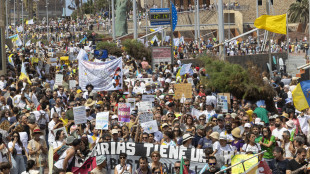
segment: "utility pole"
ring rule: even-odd
[[[6,38],[8,38],[8,4],[7,1],[9,0],[6,0]]]
[[[200,13],[199,8],[199,0],[196,0],[196,18],[197,26],[196,24],[197,28],[196,27],[197,31],[197,35],[198,41],[197,39],[198,45],[199,50],[200,48],[200,26],[199,11]]]
[[[24,33],[25,28],[24,27],[24,19],[23,6],[23,0],[21,0],[22,6],[22,20],[23,34],[23,46],[25,44],[24,39],[25,38]]]
[[[144,1],[145,13],[145,22],[146,30],[146,34],[147,36],[148,32],[148,17],[147,4],[147,0]],[[147,43],[148,41],[148,37],[146,36],[146,41]]]
[[[224,27],[223,10],[223,2],[222,0],[218,0],[218,26],[219,30],[218,28],[219,42],[220,44],[224,42]],[[220,45],[219,49],[219,53],[220,59],[225,60],[225,50],[224,45]]]
[[[49,42],[49,24],[48,11],[48,3],[49,5],[48,0],[46,0],[46,4],[47,16],[47,39]]]
[[[173,31],[173,27],[172,12],[172,3],[170,0],[170,25],[171,31],[170,35],[171,45],[171,63],[173,66],[174,60],[174,53],[173,55],[174,51],[174,46]]]
[[[270,72],[270,77],[273,78],[272,68],[272,64],[271,51],[271,45],[270,36],[269,38],[269,47],[268,52],[269,58]],[[268,15],[270,15],[270,2],[271,4],[270,0],[267,0],[266,3],[267,16]],[[268,38],[268,35],[267,36]]]
[[[161,46],[163,46],[165,40],[164,35],[165,30],[162,30],[161,34],[162,38],[161,41],[162,39],[161,43]],[[163,8],[163,0],[161,0],[161,8]]]
[[[260,17],[259,16],[258,2],[258,0],[256,0],[256,18]],[[260,43],[259,30],[257,30],[256,34],[257,32],[257,39],[258,47],[260,47]]]
[[[194,22],[195,36],[195,41],[197,44],[198,40],[198,34],[197,27],[198,29],[197,25],[198,21],[197,20],[197,5],[196,7],[194,17]],[[195,0],[194,1],[195,6],[197,2],[196,0]]]
[[[138,36],[137,31],[137,5],[136,0],[133,0],[133,19],[134,33],[134,39],[137,39]]]
[[[114,5],[114,0],[112,0],[112,8],[111,6],[112,10],[112,36],[114,42],[116,40],[115,25],[115,20]]]

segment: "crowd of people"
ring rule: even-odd
[[[151,63],[140,57],[133,57],[124,53],[122,58],[123,64],[122,68],[124,85],[122,90],[112,91],[95,91],[93,84],[88,84],[85,91],[79,85],[79,60],[73,60],[66,62],[59,60],[53,64],[49,63],[48,47],[54,47],[59,52],[78,55],[80,48],[75,44],[84,37],[83,22],[70,23],[54,21],[55,25],[50,28],[50,39],[48,44],[38,43],[7,48],[7,57],[11,57],[12,61],[7,64],[8,72],[0,77],[0,105],[1,109],[0,124],[0,172],[6,174],[46,173],[48,169],[56,174],[72,172],[74,167],[80,167],[99,143],[120,142],[146,143],[184,148],[192,148],[203,149],[206,162],[203,167],[197,171],[189,159],[184,159],[184,165],[180,158],[172,164],[173,170],[167,169],[167,164],[162,161],[161,152],[153,151],[150,156],[140,156],[138,166],[134,166],[127,161],[132,157],[125,153],[118,154],[118,165],[112,167],[107,154],[96,156],[96,167],[91,172],[92,174],[119,173],[152,174],[177,173],[186,169],[189,173],[212,174],[224,169],[227,174],[231,173],[231,169],[225,170],[231,164],[223,159],[223,152],[228,152],[251,154],[259,154],[258,159],[266,162],[274,174],[307,173],[310,156],[310,151],[308,147],[310,143],[309,131],[310,109],[299,111],[294,108],[292,93],[299,80],[285,73],[274,72],[274,78],[263,77],[265,82],[273,86],[277,94],[274,99],[278,112],[270,112],[266,109],[266,105],[256,101],[248,101],[232,96],[227,111],[218,105],[216,90],[212,90],[200,80],[207,75],[203,65],[192,65],[186,76],[177,75],[182,65],[179,54],[187,49],[194,50],[195,45],[192,41],[186,47],[180,46],[183,50],[176,49],[177,53],[173,64],[162,62],[152,70]],[[148,133],[142,129],[139,117],[143,114],[137,103],[143,101],[143,95],[154,95],[151,113],[158,126],[158,132]],[[134,98],[136,103],[130,114],[130,122],[119,122],[118,106]],[[25,27],[25,40],[32,38],[39,40],[47,37],[46,28],[36,25]],[[175,98],[175,84],[192,84],[192,98],[180,99]],[[73,113],[73,107],[86,106],[87,123],[76,125]],[[96,115],[101,112],[109,112],[109,123],[108,130],[95,129],[96,123]],[[230,49],[241,50],[250,54],[248,50],[242,49],[251,47],[250,41],[238,43],[229,43]],[[63,74],[63,79],[62,85],[55,85],[55,74]],[[70,89],[69,81],[74,80],[76,85]],[[22,75],[24,65],[29,78]],[[15,28],[9,28],[10,35],[15,33]],[[209,45],[214,40],[211,39],[201,46]],[[104,61],[109,61],[113,59],[112,55]],[[231,56],[237,54],[230,51]],[[147,82],[142,79],[152,79]],[[50,163],[51,157],[55,161]]]

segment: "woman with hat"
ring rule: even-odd
[[[14,159],[14,163],[12,159],[12,162],[13,168],[11,169],[12,173],[21,174],[24,170],[25,172],[26,168],[23,156],[23,152],[25,152],[26,156],[28,157],[28,156],[27,152],[23,146],[22,142],[21,142],[19,133],[17,132],[13,132],[12,135],[13,135],[11,140],[12,141],[8,143],[8,146],[9,150],[12,154]]]
[[[234,139],[231,144],[235,150],[236,151],[240,152],[240,150],[244,144],[244,141],[242,140],[241,131],[239,127],[237,127],[233,129],[231,133]]]
[[[48,149],[46,143],[47,142],[39,137],[43,134],[42,133],[39,127],[36,127],[33,132],[32,135],[33,139],[30,140],[28,144],[29,155],[29,159],[34,160],[36,163],[36,167],[39,168],[43,173],[43,167],[45,167],[47,163],[46,163],[47,158],[46,153],[47,155]]]
[[[210,135],[212,141],[213,147],[213,152],[211,156],[213,156],[219,151],[219,147],[220,145],[218,139],[219,141],[219,133],[217,132],[212,132]]]

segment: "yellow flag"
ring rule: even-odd
[[[286,20],[287,15],[286,14],[274,16],[268,15],[263,15],[256,19],[254,23],[255,28],[264,29],[271,32],[282,34],[287,34],[287,30],[286,25],[287,25]]]

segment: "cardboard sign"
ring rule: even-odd
[[[99,129],[108,130],[109,118],[109,112],[99,112],[101,113],[97,113],[96,118],[96,125],[95,129]]]
[[[119,121],[124,122],[129,122],[130,120],[130,104],[128,103],[118,103],[118,115]]]
[[[142,123],[141,124],[142,129],[143,127],[144,132],[149,133],[153,133],[158,131],[158,127],[157,122],[156,120],[153,120],[148,122]]]
[[[69,80],[69,88],[72,89],[76,87],[76,81],[74,80]]]
[[[141,102],[140,102],[136,105],[138,105],[138,111],[141,112],[147,112],[151,111],[152,107],[152,102],[147,101],[143,101]]]
[[[60,87],[63,83],[63,75],[61,74],[56,74],[55,81],[55,85],[60,85]]]
[[[174,98],[177,99],[181,99],[183,96],[183,94],[185,98],[192,98],[192,85],[189,83],[186,83],[182,84],[174,84],[175,94]]]
[[[155,98],[154,100],[154,95],[142,95],[142,101],[147,101],[154,102]]]
[[[153,120],[153,113],[151,112],[143,112],[145,113],[141,113],[139,116],[139,120],[141,124],[142,123],[148,122]]]
[[[135,103],[136,99],[134,98],[128,98],[127,101],[128,104],[129,102],[130,106],[130,111],[132,112],[133,109],[134,111],[135,107]]]
[[[222,112],[227,113],[228,111],[228,105],[227,96],[222,95],[218,95],[217,98],[217,106],[222,108]]]
[[[87,122],[86,111],[85,106],[80,106],[78,107],[73,107],[73,109],[74,121],[76,125],[85,123]]]
[[[229,93],[219,93],[216,95],[220,95],[228,97],[227,98],[228,109],[232,108],[231,107],[231,94]]]

